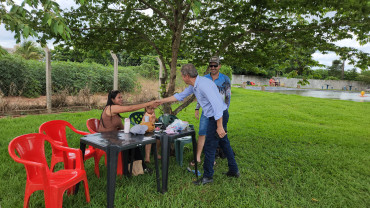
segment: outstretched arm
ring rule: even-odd
[[[165,103],[179,101],[174,97],[176,96],[172,96],[165,98],[164,98],[157,101],[161,103],[161,104]]]
[[[111,112],[115,114],[129,112],[135,111],[146,107],[148,106],[152,106],[156,108],[157,106],[161,104],[160,102],[156,101],[150,101],[150,102],[139,104],[127,106],[113,105],[112,104]]]

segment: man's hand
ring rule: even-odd
[[[224,129],[223,126],[223,117],[222,117],[216,121],[217,123],[217,127],[216,132],[221,140],[226,134],[227,134]]]
[[[219,136],[220,139],[221,137],[221,139],[227,134],[222,126],[220,128],[219,126],[216,130],[216,131]]]
[[[196,109],[195,112],[195,117],[198,121],[199,119],[199,109]]]
[[[151,107],[156,108],[160,105],[163,104],[158,100],[154,100],[156,101],[151,101]]]

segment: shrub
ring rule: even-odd
[[[14,96],[18,96],[35,97],[39,96],[40,92],[40,84],[35,76],[35,70],[29,66],[25,60],[17,56],[5,55],[0,58],[0,87],[5,96],[13,95]]]
[[[52,107],[56,107],[56,108],[68,106],[68,102],[67,99],[69,94],[68,89],[63,89],[65,90],[62,90],[55,94],[53,94],[52,99]]]
[[[324,80],[339,80],[339,78],[333,76],[329,76]]]
[[[91,91],[91,93],[102,92],[107,92],[113,89],[113,66],[107,67],[94,63],[59,62],[57,61],[52,63],[52,90],[56,93],[68,89],[69,93],[76,95],[87,86]],[[46,94],[45,85],[46,87],[45,63],[32,60],[27,61],[19,57],[12,55],[7,55],[0,57],[0,88],[3,92],[5,96],[13,95],[31,97],[35,97]],[[119,90],[126,92],[134,91],[137,87],[136,81],[136,75],[132,69],[120,67],[118,68]]]

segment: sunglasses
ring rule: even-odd
[[[219,66],[217,65],[209,65],[209,68],[213,68],[211,67],[217,68]]]

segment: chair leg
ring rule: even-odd
[[[76,160],[72,159],[70,160],[68,160],[67,164],[68,162],[67,168],[75,168],[76,164],[75,166]],[[75,186],[73,186],[69,188],[67,193],[68,195],[72,195],[74,192]]]
[[[180,162],[181,157],[180,156],[180,152],[181,152],[180,148],[181,142],[179,140],[175,140],[175,151],[176,161],[181,167],[183,165],[180,165],[182,162]]]
[[[118,156],[117,169],[117,175],[123,175],[122,166],[122,155],[120,152]]]
[[[29,200],[32,193],[32,191],[30,189],[28,184],[26,184],[25,192],[24,201],[24,206],[22,207],[27,208],[29,207]]]
[[[95,168],[94,166],[94,171],[97,177],[100,178],[99,168],[99,164],[100,158],[101,157],[98,152],[95,152],[94,158]]]
[[[186,139],[182,138],[175,140],[175,148],[176,160],[178,164],[182,167],[183,163],[183,153],[185,144],[189,143],[191,142],[191,138]]]
[[[65,190],[61,189],[54,189],[50,190],[45,190],[44,192],[45,204],[45,208],[62,208],[63,200],[63,195]]]
[[[90,198],[88,184],[86,174],[83,180],[84,182],[85,194],[86,200],[89,204],[90,201]]]

